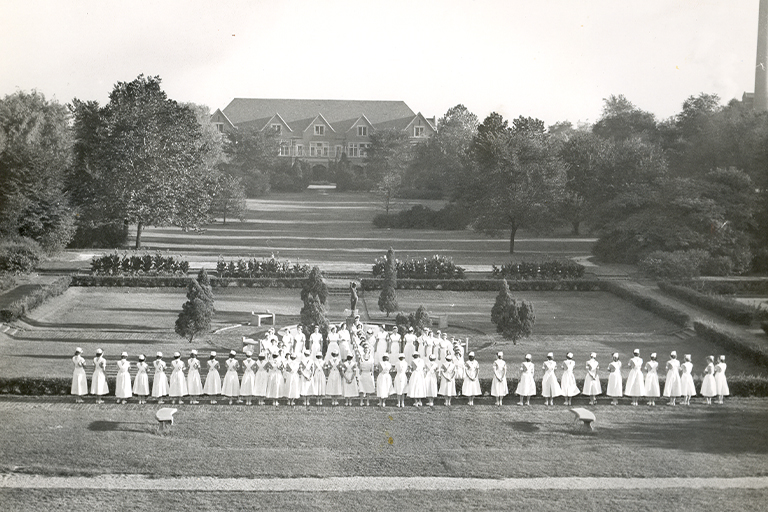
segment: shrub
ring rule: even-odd
[[[96,223],[89,223],[78,225],[76,232],[68,247],[73,248],[112,248],[117,249],[125,246],[128,236],[128,226],[121,222],[100,224]]]
[[[392,214],[379,214],[374,217],[373,222],[374,226],[378,228],[413,229],[456,230],[465,230],[469,222],[469,217],[464,209],[454,204],[449,204],[437,211],[419,204],[414,206],[409,210],[405,210]]]
[[[450,258],[438,255],[435,255],[429,258],[411,259],[405,261],[395,260],[396,279],[464,279],[465,273],[465,269],[454,264]],[[383,277],[385,274],[385,269],[387,260],[386,257],[376,259],[372,269],[375,278]]]
[[[535,323],[535,316],[533,306],[531,303],[522,300],[518,301],[513,298],[511,294],[506,280],[502,280],[502,283],[499,294],[491,311],[491,320],[496,326],[497,332],[502,334],[505,338],[512,339],[515,345],[519,339],[530,336],[533,327]]]
[[[12,288],[16,286],[16,279],[13,275],[9,274],[4,274],[0,273],[0,292],[3,292]]]
[[[768,335],[768,321],[765,321],[761,322],[761,327],[766,334]]]
[[[390,247],[387,253],[383,272],[384,276],[382,290],[378,300],[378,306],[380,311],[385,312],[387,317],[393,312],[397,311],[399,307],[396,298],[397,278],[396,264],[397,262],[394,255],[394,250]]]
[[[120,255],[116,252],[95,257],[91,261],[91,275],[98,275],[186,275],[189,270],[189,262],[158,252],[154,254],[135,252]]]
[[[763,344],[758,344],[741,338],[737,335],[713,323],[696,320],[693,324],[694,329],[698,335],[722,347],[730,352],[736,353],[750,358],[754,360],[759,364],[768,365],[768,348]]]
[[[426,290],[465,291],[499,291],[499,279],[454,279],[450,280],[440,279],[397,279],[397,289]],[[509,286],[511,291],[601,291],[602,282],[595,280],[571,280],[549,281],[519,280],[521,281],[510,281]],[[361,288],[366,291],[378,290],[382,289],[383,279],[361,279]]]
[[[664,304],[653,298],[643,294],[637,291],[626,287],[619,283],[611,281],[601,281],[600,286],[604,291],[608,291],[621,298],[627,300],[640,307],[656,314],[659,316],[682,326],[691,326],[691,317],[685,312]]]
[[[73,279],[69,276],[64,276],[57,279],[53,282],[47,285],[34,289],[31,293],[24,297],[15,301],[0,311],[0,319],[4,322],[9,322],[17,319],[26,314],[46,301],[50,298],[63,294],[70,286]]]
[[[445,193],[441,190],[437,188],[420,189],[416,188],[401,188],[396,191],[396,197],[400,199],[435,200],[439,200],[445,198]]]
[[[659,251],[654,251],[640,261],[640,268],[646,273],[656,278],[667,279],[683,279],[700,276],[701,268],[704,263],[709,257],[707,251],[697,250],[690,251],[677,251],[673,252]]]
[[[664,282],[658,282],[659,288],[669,294],[715,313],[727,319],[743,325],[750,325],[754,317],[754,309],[731,299],[710,295],[706,295],[690,288],[679,286]]]
[[[38,242],[30,238],[25,238],[21,237],[1,242],[0,245],[0,272],[21,273],[26,273],[32,271],[42,258],[43,250]]]
[[[288,278],[304,278],[309,276],[311,269],[309,265],[302,265],[298,263],[293,264],[289,261],[281,261],[272,255],[269,259],[265,258],[260,260],[253,258],[245,260],[243,259],[226,261],[223,257],[219,257],[216,270],[219,277],[230,278],[260,278],[265,277]]]
[[[575,279],[582,278],[584,274],[584,267],[581,265],[571,260],[552,260],[554,261],[534,262],[511,262],[500,267],[492,265],[492,277],[499,279],[512,279],[516,280],[527,279],[555,280],[564,279]]]

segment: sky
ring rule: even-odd
[[[591,123],[600,118],[604,97],[623,94],[636,105],[663,120],[679,112],[685,98],[704,92],[718,94],[724,103],[754,89],[758,9],[759,0],[486,0],[388,0],[152,1],[130,0],[0,0],[0,96],[34,89],[65,104],[75,98],[105,103],[115,83],[134,80],[139,74],[159,75],[169,98],[223,109],[234,97],[273,98],[400,100],[427,117],[439,117],[459,102],[482,119],[495,110],[509,120],[521,115],[542,118],[548,125],[560,121]]]

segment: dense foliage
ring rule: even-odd
[[[214,301],[210,281],[204,268],[202,268],[197,279],[191,279],[187,287],[187,301],[182,305],[182,309],[175,323],[175,332],[180,336],[188,339],[191,344],[195,335],[209,331],[211,324],[211,320],[214,310]]]
[[[181,258],[157,252],[153,254],[136,252],[119,254],[117,251],[113,253],[94,257],[91,261],[91,274],[96,275],[165,275],[186,274],[189,269],[189,262]]]
[[[418,204],[407,210],[402,210],[393,214],[377,214],[373,220],[373,225],[378,228],[413,229],[438,230],[465,230],[469,222],[466,210],[457,204],[449,204],[436,211],[422,205]]]
[[[393,266],[394,276],[398,279],[464,279],[465,269],[455,264],[450,257],[434,255],[429,258],[414,258],[403,261],[392,258],[394,261],[390,263],[390,255],[389,251],[385,257],[376,259],[372,269],[375,278],[386,277],[387,268],[389,263]]]
[[[386,258],[383,264],[383,280],[382,289],[378,301],[379,310],[386,313],[387,317],[392,313],[397,311],[399,308],[396,295],[397,281],[398,277],[396,267],[396,260],[393,248],[391,246],[387,253]]]
[[[315,266],[311,270],[303,284],[300,296],[303,303],[300,313],[301,318],[301,322],[307,335],[312,332],[315,326],[319,326],[322,334],[326,336],[328,332],[329,323],[326,317],[327,307],[328,289],[319,268]]]
[[[496,326],[497,332],[502,334],[505,338],[512,339],[514,345],[520,339],[530,336],[535,322],[535,317],[533,305],[525,300],[517,300],[512,297],[507,281],[503,278],[499,293],[491,310],[491,320]]]
[[[687,287],[679,286],[664,282],[658,282],[659,288],[667,293],[692,304],[703,308],[734,322],[744,325],[750,325],[755,317],[755,309],[732,299],[715,295],[704,294]]]
[[[58,278],[50,284],[41,286],[33,290],[27,295],[11,303],[0,311],[0,321],[6,322],[10,322],[21,317],[51,298],[61,295],[70,287],[73,279],[69,276],[64,276]]]
[[[565,279],[578,279],[583,277],[584,273],[584,267],[573,261],[569,260],[552,260],[554,261],[534,262],[511,262],[499,267],[492,265],[492,277],[518,280],[525,279],[556,280]]]
[[[269,277],[288,278],[307,277],[311,270],[309,266],[300,264],[298,262],[293,264],[289,261],[281,261],[273,255],[269,258],[264,258],[260,260],[255,258],[232,260],[226,261],[223,257],[219,257],[216,269],[219,277],[240,278],[254,278]]]

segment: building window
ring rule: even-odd
[[[296,155],[299,156],[304,156],[304,146],[302,145],[297,145],[296,148]]]
[[[290,152],[291,146],[285,142],[281,142],[280,146],[279,155],[280,156],[290,156]]]
[[[324,142],[310,142],[310,156],[314,157],[329,156],[329,147],[328,143]]]
[[[359,155],[359,145],[356,143],[349,143],[348,146],[348,152],[347,152],[349,157],[358,157]]]
[[[279,124],[273,124],[272,123],[271,128],[275,133],[275,134],[280,135],[282,130],[282,126]]]
[[[359,154],[360,157],[363,157],[367,156],[367,152],[368,148],[372,145],[369,143],[360,143],[360,147]]]
[[[422,126],[415,126],[414,129],[414,137],[424,137],[424,127]]]
[[[358,126],[357,128],[357,132],[358,136],[367,136],[368,134],[368,127],[366,126]]]
[[[314,125],[314,134],[320,136],[324,136],[325,130],[325,126],[323,125]]]
[[[224,131],[224,124],[222,123],[214,123],[214,125],[216,128],[219,133],[220,131],[220,133]]]
[[[340,145],[336,145],[335,148],[335,157],[340,157],[343,151],[343,147]]]

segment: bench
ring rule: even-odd
[[[262,319],[263,320],[271,319],[271,325],[275,326],[275,314],[267,311],[266,313],[258,313],[254,311],[252,311],[251,315],[257,317],[257,326],[261,326]]]
[[[437,314],[429,312],[428,314],[429,316],[430,322],[432,326],[437,326],[441,329],[444,329],[448,327],[448,314]]]
[[[160,408],[156,413],[156,418],[160,425],[161,430],[165,430],[167,426],[173,425],[173,414],[177,413],[177,408]]]
[[[569,410],[574,413],[576,417],[574,421],[582,421],[584,425],[589,426],[590,430],[594,430],[594,423],[596,419],[594,414],[590,411],[584,408],[573,408]]]

